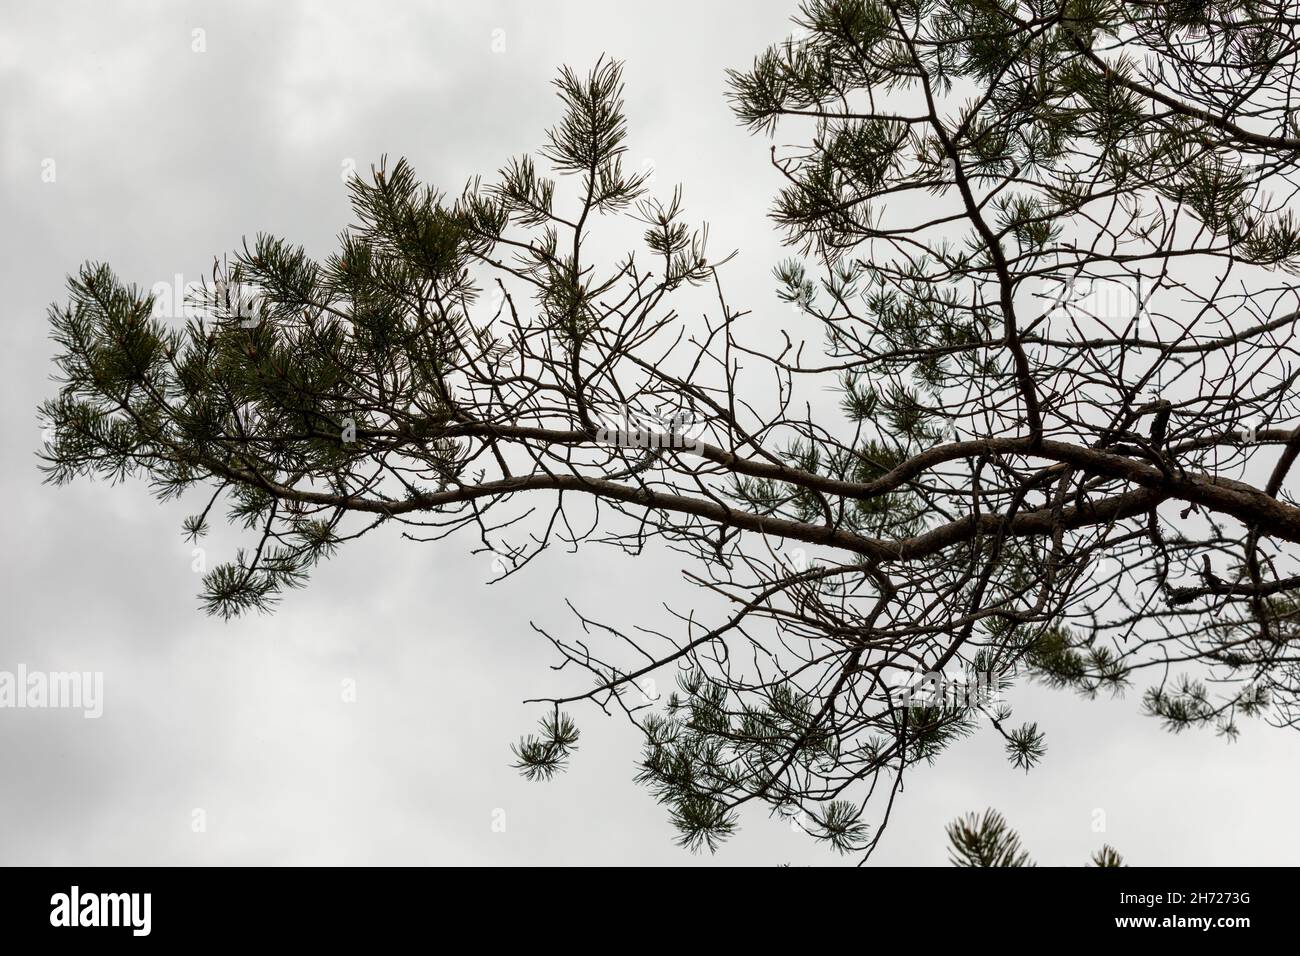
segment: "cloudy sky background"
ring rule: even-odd
[[[179,526],[195,503],[157,505],[142,484],[44,487],[36,468],[36,405],[54,391],[45,311],[82,260],[105,260],[138,285],[203,276],[217,255],[264,229],[326,255],[349,217],[341,170],[405,154],[425,179],[451,191],[539,143],[559,111],[548,82],[563,62],[585,70],[603,52],[625,60],[632,166],[653,165],[658,193],[681,181],[690,215],[709,221],[714,250],[740,249],[725,275],[734,303],[774,327],[797,322],[773,296],[770,268],[783,254],[764,215],[776,186],[764,142],[737,126],[724,100],[724,74],[788,32],[789,3],[275,3],[58,3],[0,0],[0,277],[5,295],[0,350],[0,478],[5,508],[0,669],[103,671],[104,717],[85,721],[77,711],[0,710],[0,864],[823,864],[840,858],[758,811],[743,816],[741,832],[712,859],[676,848],[666,816],[632,780],[637,742],[622,722],[579,708],[582,745],[568,773],[547,784],[527,784],[510,767],[509,743],[533,728],[538,712],[519,701],[573,687],[530,621],[563,635],[574,628],[563,597],[598,619],[670,626],[661,601],[688,608],[693,597],[668,558],[633,560],[604,549],[551,553],[500,585],[469,537],[418,546],[386,530],[347,547],[273,615],[222,624],[197,610],[198,578]],[[997,735],[985,729],[929,769],[914,771],[875,859],[879,864],[944,864],[944,823],[990,804],[1004,811],[1040,864],[1076,865],[1107,841],[1135,864],[1293,863],[1300,854],[1300,830],[1291,825],[1300,736],[1251,723],[1235,745],[1196,731],[1175,738],[1138,714],[1137,698],[1091,702],[1031,687],[1014,694],[1018,720],[1036,719],[1048,734],[1048,758],[1028,776],[1005,763]],[[206,543],[210,564],[231,556],[236,538],[219,533]],[[356,681],[356,703],[341,700],[342,681]],[[196,808],[206,813],[206,831],[191,828]]]

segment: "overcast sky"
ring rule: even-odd
[[[104,260],[140,286],[202,277],[217,255],[262,229],[326,254],[349,218],[341,171],[405,154],[425,179],[449,191],[539,143],[559,110],[548,82],[563,62],[585,69],[603,52],[625,60],[632,166],[652,166],[660,193],[681,181],[691,215],[709,221],[714,248],[740,249],[726,276],[735,304],[770,322],[795,322],[773,295],[770,268],[783,254],[764,215],[775,188],[765,143],[737,126],[724,101],[724,73],[786,34],[790,3],[654,3],[59,3],[0,0],[0,257],[4,294],[0,381],[4,546],[0,670],[103,671],[104,716],[88,721],[77,711],[0,709],[0,863],[17,864],[810,864],[841,859],[757,810],[714,858],[677,849],[664,812],[632,782],[638,742],[622,722],[575,710],[584,738],[568,773],[547,784],[527,784],[511,768],[509,746],[539,715],[519,701],[564,689],[552,650],[528,625],[572,632],[564,596],[593,616],[668,627],[663,600],[688,608],[692,596],[669,559],[630,560],[604,549],[548,555],[502,585],[468,538],[420,546],[383,531],[345,549],[273,615],[220,623],[199,612],[192,554],[179,529],[194,502],[158,505],[140,483],[45,488],[36,469],[36,405],[54,391],[45,309],[84,259]],[[1292,826],[1300,736],[1249,722],[1235,745],[1198,731],[1172,737],[1138,713],[1138,699],[1090,702],[1034,688],[1014,695],[1018,719],[1036,719],[1048,734],[1048,757],[1028,776],[1005,763],[999,738],[987,728],[911,778],[875,861],[932,866],[945,863],[944,823],[992,804],[1004,812],[1040,864],[1079,865],[1105,841],[1135,864],[1292,863],[1300,854],[1300,830]],[[213,563],[230,558],[236,538],[218,533],[206,545]],[[355,681],[356,702],[343,701],[343,681]]]

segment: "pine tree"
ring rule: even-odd
[[[423,183],[404,159],[350,182],[353,221],[323,262],[278,236],[258,235],[214,269],[192,319],[179,326],[155,315],[153,298],[100,263],[84,265],[50,315],[62,386],[41,408],[48,480],[147,478],[159,497],[195,501],[184,533],[199,539],[220,516],[249,532],[249,545],[205,577],[202,606],[223,617],[268,610],[350,540],[385,526],[418,541],[472,535],[514,575],[555,542],[593,541],[636,554],[656,542],[686,555],[694,581],[729,610],[683,614],[678,633],[577,618],[581,636],[544,635],[591,683],[543,702],[543,728],[514,749],[522,772],[543,779],[562,769],[578,747],[574,705],[622,710],[643,735],[638,778],[665,807],[687,847],[712,849],[735,830],[745,804],[762,804],[841,852],[869,854],[911,773],[984,724],[1003,737],[1012,765],[1028,770],[1048,753],[1044,720],[1014,725],[1004,691],[1025,678],[1090,696],[1148,682],[1144,708],[1173,729],[1207,725],[1230,737],[1245,716],[1294,725],[1300,679],[1292,648],[1300,599],[1300,511],[1286,491],[1300,442],[1292,363],[1300,232],[1289,206],[1300,149],[1292,93],[1300,26],[1284,2],[1213,3],[807,0],[796,21],[800,32],[729,75],[739,121],[786,144],[770,153],[784,183],[772,212],[792,251],[775,269],[778,297],[747,289],[753,314],[734,307],[679,190],[658,198],[628,165],[620,63],[559,74],[559,118],[538,149],[449,195]],[[963,858],[1020,860],[1024,852],[989,818],[960,830]],[[677,689],[647,705],[640,681],[667,674]],[[639,247],[610,253],[627,222],[641,231]],[[836,414],[810,408],[830,388],[841,398]],[[784,345],[764,344],[776,308],[781,317]]]
[[[971,813],[950,823],[946,830],[949,842],[949,860],[955,867],[1035,867],[1022,845],[1019,834],[1009,826],[1002,814],[990,808],[982,815]],[[1122,856],[1108,844],[1092,854],[1089,866],[1109,868],[1125,866]]]

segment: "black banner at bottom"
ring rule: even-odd
[[[0,870],[0,915],[7,942],[70,942],[78,945],[268,941],[339,943],[401,941],[420,928],[488,930],[496,941],[536,933],[541,924],[572,920],[588,928],[635,935],[627,920],[657,924],[669,914],[689,914],[693,921],[716,914],[718,932],[744,937],[747,912],[785,913],[829,921],[824,930],[858,924],[858,932],[891,928],[922,934],[928,942],[988,944],[993,937],[1039,931],[1078,941],[1125,936],[1184,945],[1194,936],[1225,945],[1253,932],[1288,933],[1295,927],[1289,869],[909,869],[868,868],[837,873],[829,884],[825,873],[786,869],[740,872],[720,881],[714,867],[683,872],[666,882],[661,872],[644,877],[629,869],[613,881],[579,873],[546,876],[508,871],[392,868],[235,868],[12,868]]]

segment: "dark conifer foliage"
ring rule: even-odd
[[[1020,836],[997,811],[990,809],[981,814],[971,813],[950,823],[947,828],[950,862],[957,867],[1032,867],[1036,865],[1022,846]],[[1088,866],[1114,868],[1125,866],[1123,858],[1114,848],[1107,844],[1092,854]]]
[[[559,74],[560,117],[538,150],[449,195],[425,185],[406,161],[384,163],[350,184],[354,220],[323,262],[282,238],[259,235],[214,270],[201,315],[181,327],[155,316],[151,298],[101,264],[82,267],[51,314],[62,387],[42,408],[49,480],[146,478],[161,497],[196,501],[190,537],[223,519],[248,529],[248,546],[207,575],[201,601],[212,614],[267,610],[349,540],[383,526],[422,541],[458,534],[502,555],[502,574],[514,574],[550,545],[671,546],[691,560],[686,574],[724,611],[681,612],[677,631],[579,617],[570,636],[547,634],[563,661],[592,679],[576,692],[540,702],[542,729],[514,749],[526,775],[546,779],[576,757],[575,704],[623,711],[644,736],[638,778],[666,808],[687,847],[712,849],[736,829],[742,807],[759,803],[837,849],[866,857],[914,769],[985,723],[1002,736],[1012,765],[1028,770],[1048,753],[1043,720],[1015,723],[1003,692],[1025,677],[1090,696],[1140,687],[1144,709],[1175,730],[1205,725],[1231,737],[1244,716],[1290,726],[1297,718],[1300,511],[1290,490],[1300,439],[1295,342],[1300,230],[1292,210],[1300,148],[1295,88],[1300,22],[1287,2],[1112,2],[1108,0],[809,0],[792,35],[729,76],[736,116],[775,143],[769,157],[785,182],[772,208],[792,255],[776,268],[778,291],[745,290],[753,315],[732,307],[704,228],[688,219],[681,191],[657,197],[627,164],[620,64]],[[980,865],[1023,865],[1025,854],[998,816],[953,825],[954,858]],[[642,240],[614,256],[612,236],[632,222]],[[760,345],[778,308],[786,347]],[[652,674],[675,690],[648,700],[640,683]],[[972,699],[947,693],[959,679],[991,690]],[[812,411],[808,400],[831,389],[840,409]],[[937,675],[929,696],[911,693],[918,675]]]

